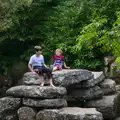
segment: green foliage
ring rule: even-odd
[[[12,22],[15,12],[19,9],[24,5],[25,7],[25,5],[29,5],[32,1],[33,0],[0,0],[0,31],[2,31],[8,28],[13,25],[13,20]]]
[[[30,57],[33,53],[33,46],[37,44],[37,45],[41,45],[44,49],[43,53],[45,57],[45,61],[49,64],[53,63],[52,59],[54,55],[55,48],[61,48],[64,52],[65,57],[68,65],[69,65],[73,68],[82,68],[98,70],[102,68],[103,63],[103,59],[105,52],[112,52],[115,56],[119,56],[119,50],[120,44],[119,46],[120,22],[120,14],[119,10],[120,2],[119,0],[63,0],[32,0],[34,1],[28,0],[0,0],[0,16],[2,16],[0,19],[0,49],[1,53],[0,55],[1,61],[0,66],[1,64],[1,72],[7,71],[7,68],[11,66],[13,62],[19,60],[23,60],[27,63]]]

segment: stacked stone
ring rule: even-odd
[[[40,83],[41,81],[38,75],[37,74],[29,73],[29,72],[24,75],[23,80],[24,85],[22,85],[16,86],[11,88],[6,91],[7,97],[1,98],[0,101],[0,119],[3,120],[103,120],[103,115],[94,108],[85,108],[71,107],[67,107],[67,102],[65,99],[67,95],[67,91],[66,88],[67,88],[73,84],[76,84],[82,81],[89,79],[89,73],[91,77],[93,76],[89,71],[85,70],[71,70],[69,71],[62,71],[53,73],[53,76],[55,84],[59,86],[54,88],[48,86],[40,87]]]
[[[100,112],[102,113],[105,120],[113,120],[116,118],[119,108],[119,95],[116,91],[116,82],[110,79],[106,79],[104,74],[102,73],[104,72],[93,72],[86,70],[77,70],[73,69],[75,70],[65,70],[54,72],[53,75],[54,82],[56,85],[65,87],[67,90],[67,96],[65,97],[67,101],[69,106],[73,106],[77,104],[78,108],[79,106],[80,108],[82,103],[82,107],[89,108],[95,108]],[[28,85],[35,84],[40,84],[40,80],[39,77],[30,73],[26,73],[23,80],[24,84]],[[69,104],[70,103],[72,104]]]
[[[10,120],[17,120],[16,116],[18,116],[19,120],[36,120],[36,113],[38,110],[49,109],[55,109],[60,108],[67,107],[67,101],[63,98],[66,94],[66,88],[62,87],[55,87],[55,88],[47,86],[43,87],[42,87],[35,85],[30,86],[26,85],[19,85],[21,86],[16,86],[11,88],[6,91],[6,93],[8,97],[0,99],[5,99],[6,101],[3,100],[3,104],[7,104],[6,103],[8,100],[8,105],[12,106],[11,107],[11,109],[6,109],[8,110],[6,111],[5,110],[1,111],[4,112],[6,114],[6,112],[9,111],[7,112],[14,111],[12,110],[13,108],[15,112],[16,110],[17,112],[17,114],[14,113],[15,116],[9,117]],[[1,115],[1,119],[6,120],[8,120],[5,118],[3,119]],[[14,108],[14,103],[15,105],[15,107]],[[11,115],[13,115],[13,112],[12,113]],[[3,116],[7,116],[5,115],[3,115]],[[11,102],[12,100],[12,104]],[[15,103],[13,102],[17,102]]]
[[[75,102],[80,100],[81,101],[94,99],[103,97],[103,93],[99,86],[95,85],[100,82],[101,82],[103,78],[97,79],[97,81],[94,81],[94,76],[91,71],[79,69],[76,69],[72,70],[65,70],[53,72],[53,78],[55,86],[64,87],[67,89],[67,93],[65,97],[64,98],[69,102],[71,102],[71,100]],[[37,120],[48,120],[46,119],[53,120],[57,120],[61,119],[66,120],[66,119],[71,120],[69,119],[76,120],[84,120],[82,119],[91,120],[102,120],[102,114],[99,112],[94,108],[87,108],[69,107],[64,107],[66,108],[58,109],[51,109],[53,110],[47,109],[43,110],[38,112],[37,116],[36,117]],[[29,72],[25,74],[24,75],[23,80],[23,84],[26,85],[32,86],[33,85],[40,85],[41,81],[42,78],[41,78],[36,74]],[[30,100],[26,102],[28,103],[32,103],[34,102]],[[48,80],[46,78],[46,84],[48,84]],[[79,94],[80,91],[83,94]],[[35,103],[33,106],[29,106],[31,107],[35,106]],[[38,102],[36,105],[39,104]],[[104,77],[103,75],[102,77]],[[82,82],[82,86],[81,84]]]
[[[98,87],[98,83],[102,82],[105,78],[101,71],[98,75],[99,77],[94,78],[94,74],[91,71],[79,69],[75,69],[73,70],[65,70],[53,72],[53,76],[54,84],[57,86],[61,87],[61,86],[66,88],[67,90],[67,94],[66,98],[68,102],[75,101],[82,101],[89,100],[93,99],[100,98],[103,96],[103,92],[99,86]],[[28,85],[40,85],[41,81],[38,75],[37,75],[29,72],[25,74],[23,78],[23,84]],[[48,81],[47,79],[46,81]]]
[[[116,85],[115,81],[114,81],[110,79],[105,79],[99,84],[98,84],[101,89],[103,92],[103,97],[99,99],[93,100],[88,101],[86,102],[84,107],[88,107],[89,108],[93,107],[97,109],[98,111],[102,113],[105,120],[116,120],[114,119],[118,116],[119,106],[119,94],[116,90]]]

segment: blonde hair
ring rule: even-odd
[[[62,55],[63,51],[60,49],[56,49],[56,52],[60,52]]]

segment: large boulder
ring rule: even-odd
[[[13,112],[17,110],[21,105],[21,99],[19,98],[5,97],[3,98],[1,98],[0,101],[0,119],[4,119],[3,118],[7,120],[7,118],[8,118],[12,120],[12,118],[16,117],[15,116],[14,114],[13,116]]]
[[[116,94],[117,95],[106,96],[105,95],[102,99],[89,101],[87,102],[86,103],[85,107],[91,107],[89,108],[93,107],[97,109],[97,110],[103,114],[104,119],[113,120],[116,118],[117,112],[118,103],[117,99],[118,95]]]
[[[67,101],[64,99],[47,99],[43,100],[35,99],[31,99],[23,98],[23,104],[27,106],[38,108],[56,108],[67,107]]]
[[[119,118],[114,119],[116,120],[120,120],[120,116]]]
[[[87,81],[82,81],[79,83],[73,85],[73,87],[71,84],[70,88],[71,90],[71,86],[73,88],[86,88],[95,87],[93,86],[100,84],[103,80],[104,82],[105,77],[104,73],[102,71],[100,72],[92,72],[92,73],[94,77],[94,78],[86,80]]]
[[[105,79],[100,85],[100,87],[102,90],[104,94],[104,95],[108,95],[112,94],[116,92],[116,85],[115,81],[114,81],[110,79]]]
[[[64,108],[59,110],[52,109],[54,110],[47,110],[39,111],[36,117],[36,120],[103,120],[102,114],[99,112],[95,110],[97,109],[91,108],[86,108],[70,107],[66,107],[68,108]]]
[[[59,86],[67,87],[74,84],[80,83],[81,81],[85,81],[87,80],[92,79],[94,78],[92,72],[87,70],[79,69],[70,69],[72,70],[67,70],[57,71],[53,72],[53,79],[55,84]],[[41,82],[41,78],[36,74],[30,72],[26,72],[28,73],[25,73],[23,79],[23,83],[26,85],[39,85]]]
[[[45,87],[35,86],[28,86],[23,85],[19,86],[13,87],[7,90],[6,93],[8,96],[22,97],[37,98],[45,99],[48,98],[53,98],[64,97],[62,96],[66,95],[67,91],[66,93],[66,88],[62,87],[58,87],[52,88],[54,87],[50,87],[46,86],[48,87],[43,86]]]
[[[93,99],[100,98],[103,96],[103,91],[99,88],[101,87],[96,86],[91,88],[85,89],[73,89],[72,91],[72,89],[68,91],[67,98],[68,101],[80,101],[89,100]]]
[[[20,107],[22,108],[18,109],[18,112],[17,110],[19,120],[37,120],[35,119],[36,113],[32,108],[28,107]]]

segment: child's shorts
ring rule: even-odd
[[[62,70],[62,66],[60,65],[56,65],[57,69],[58,70]]]
[[[49,79],[53,78],[52,77],[52,69],[50,68],[37,66],[34,66],[33,68],[36,73],[40,75],[43,75],[43,73],[46,73]]]

